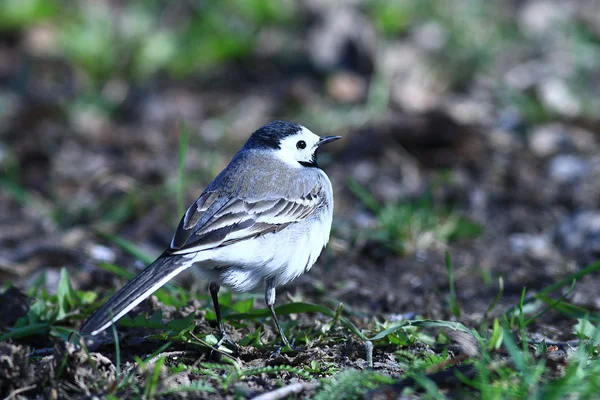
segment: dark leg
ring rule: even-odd
[[[220,285],[212,281],[209,285],[209,291],[211,295],[216,316],[219,330],[222,336],[227,336],[223,325],[218,297],[218,293],[220,289]]]
[[[274,279],[269,277],[266,281],[265,294],[265,301],[270,310],[273,317],[274,322],[282,340],[285,346],[290,347],[290,345],[280,325],[275,312],[274,307],[276,295],[276,292],[274,284]]]
[[[224,341],[231,345],[237,348],[236,343],[229,339],[222,322],[221,312],[218,297],[218,293],[220,289],[220,285],[212,281],[209,285],[209,291],[211,295],[214,307],[218,325],[218,327],[221,337],[217,343],[215,347],[218,348]]]

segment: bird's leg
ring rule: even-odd
[[[215,347],[218,348],[224,341],[231,345],[237,348],[237,346],[228,336],[223,325],[222,320],[221,312],[218,297],[218,293],[220,289],[220,285],[212,281],[209,285],[209,291],[211,295],[214,307],[218,325],[218,328],[221,336]]]
[[[285,346],[292,348],[291,347],[280,325],[275,312],[274,307],[276,295],[276,291],[274,283],[274,278],[269,278],[266,280],[265,291],[265,301],[267,305],[271,312],[274,322],[282,340]]]

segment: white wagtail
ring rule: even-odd
[[[193,267],[201,279],[208,281],[222,340],[227,338],[222,322],[218,298],[219,286],[224,285],[240,292],[250,290],[265,282],[265,301],[270,310],[284,345],[289,345],[274,310],[276,287],[287,283],[310,269],[329,240],[334,202],[330,180],[317,164],[317,150],[323,145],[341,138],[337,136],[319,137],[303,126],[285,121],[274,121],[254,132],[228,165],[209,185],[183,216],[168,249],[156,260],[128,283],[84,322],[80,329],[81,335],[96,335],[109,327],[150,295],[187,268]]]

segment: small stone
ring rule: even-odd
[[[548,71],[548,66],[536,61],[531,61],[519,64],[508,70],[504,76],[504,83],[509,87],[515,90],[522,91],[529,90],[544,79],[547,79]]]
[[[521,148],[521,142],[516,135],[509,131],[499,128],[498,128],[491,131],[489,135],[490,141],[494,147],[497,151],[504,152],[508,152],[516,150]]]
[[[90,138],[93,140],[100,142],[107,137],[112,125],[107,114],[97,106],[89,104],[80,104],[73,107],[70,114],[72,124],[76,132],[83,137]]]
[[[58,29],[52,25],[43,23],[26,30],[25,31],[25,35],[23,43],[25,49],[34,56],[45,57],[55,56],[59,55],[61,50],[58,44]]]
[[[548,168],[550,178],[558,183],[569,183],[582,178],[587,175],[589,168],[588,163],[580,157],[573,155],[559,155],[550,160]]]
[[[23,101],[21,97],[15,94],[8,91],[0,90],[0,126],[0,134],[9,126],[10,126],[7,122],[7,120],[11,119],[18,115],[19,112],[23,106]],[[2,73],[2,66],[0,66],[0,76]],[[2,54],[0,54],[0,59],[2,59]]]
[[[570,128],[570,135],[569,135],[574,147],[578,152],[586,154],[598,154],[598,145],[597,140],[595,134],[589,131],[582,128],[576,127]]]
[[[600,212],[594,211],[583,211],[567,217],[558,225],[556,236],[557,241],[563,250],[569,254],[578,258],[583,263],[587,263],[595,260],[600,254]]]
[[[382,75],[390,78],[389,97],[390,102],[399,106],[411,112],[425,112],[430,111],[438,107],[442,99],[442,94],[446,91],[447,85],[440,74],[435,74],[432,70],[428,58],[427,52],[416,46],[406,43],[397,43],[383,47],[380,59],[380,66]]]
[[[564,81],[560,79],[551,79],[544,82],[539,86],[539,92],[542,103],[545,107],[562,115],[570,117],[577,116],[581,111],[581,105],[578,98],[573,93]]]
[[[336,72],[327,80],[327,93],[335,100],[342,103],[356,103],[362,100],[366,96],[367,90],[367,83],[364,78],[357,74],[348,72]]]
[[[567,22],[571,17],[568,7],[560,2],[544,0],[539,1],[533,1],[525,2],[519,14],[519,25],[522,31],[528,36],[539,36],[550,33],[557,30],[557,26]]]
[[[202,100],[197,94],[190,90],[186,89],[171,89],[158,94],[150,95],[145,98],[142,104],[141,112],[144,122],[155,127],[163,125],[166,126],[173,121],[184,120],[187,127],[200,126],[204,120],[205,114]]]
[[[509,237],[509,242],[512,252],[521,255],[529,255],[535,258],[546,258],[552,255],[552,248],[550,239],[547,235],[524,234],[518,233],[520,234],[514,234]]]
[[[93,259],[101,262],[110,263],[114,263],[116,260],[116,256],[113,250],[106,246],[100,245],[92,245],[89,250],[89,254]]]
[[[64,233],[62,237],[62,245],[66,247],[73,248],[84,247],[85,243],[89,241],[89,231],[80,227],[73,227]]]
[[[568,144],[569,140],[568,135],[567,135],[563,126],[559,124],[548,124],[534,128],[533,132],[529,136],[529,148],[537,157],[547,157],[556,154]]]
[[[331,71],[343,68],[352,70],[361,73],[371,73],[373,69],[375,54],[377,47],[377,35],[370,21],[361,13],[350,7],[332,7],[322,11],[322,20],[314,26],[309,35],[309,55],[314,66],[321,71]]]
[[[483,124],[491,120],[492,110],[493,108],[490,103],[484,100],[472,97],[464,96],[456,96],[448,95],[445,99],[443,106],[450,116],[458,123],[466,125],[471,124]]]
[[[103,99],[104,98],[113,104],[120,104],[125,100],[130,88],[128,82],[122,79],[110,79],[104,86],[102,90]]]
[[[429,21],[415,28],[412,34],[414,40],[422,49],[429,51],[434,51],[441,50],[445,45],[447,41],[447,33],[443,27],[437,22]]]

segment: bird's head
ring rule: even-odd
[[[313,133],[305,127],[298,124],[286,121],[273,121],[254,132],[245,144],[244,149],[249,150],[259,150],[270,151],[288,165],[295,167],[318,167],[317,160],[317,150],[323,145],[341,138],[340,136],[325,136],[321,137]]]

